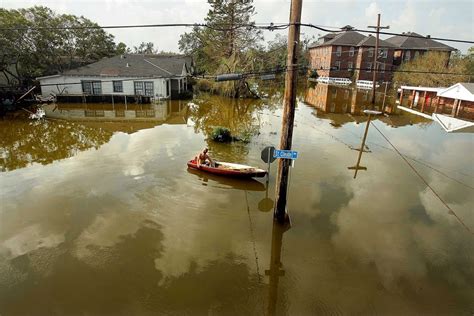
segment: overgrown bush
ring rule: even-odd
[[[316,70],[314,69],[310,71],[309,78],[317,79],[319,76]]]
[[[213,89],[213,82],[207,79],[199,79],[194,86],[195,91],[200,92],[211,92]]]
[[[214,127],[211,133],[211,137],[214,141],[223,142],[229,142],[233,140],[233,138],[229,129],[225,127],[217,126],[215,127]]]

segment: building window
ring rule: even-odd
[[[335,64],[335,70],[340,70],[340,61],[336,61]]]
[[[349,90],[345,90],[344,97],[344,99],[348,99],[349,97]]]
[[[382,73],[385,72],[385,65],[386,64],[382,63],[380,65],[380,70]]]
[[[411,53],[410,51],[406,51],[404,56],[404,60],[407,61],[409,61],[411,57]]]
[[[374,49],[373,48],[369,48],[368,51],[368,57],[373,57],[374,51]]]
[[[337,96],[337,90],[338,89],[334,88],[332,90],[332,98],[336,98]]]
[[[367,64],[366,70],[367,72],[371,72],[372,68],[372,64],[373,63],[369,62]]]
[[[113,92],[123,92],[123,82],[121,81],[113,81]]]
[[[169,80],[165,81],[166,83],[166,96],[169,96],[170,94],[170,81]]]
[[[383,49],[382,52],[382,58],[386,59],[387,57],[388,59],[388,50],[387,49]]]
[[[336,56],[341,56],[342,51],[342,47],[341,46],[337,46],[336,52]]]
[[[154,94],[154,86],[152,81],[146,81],[145,83],[144,81],[145,89],[145,95],[148,96],[153,96]]]
[[[349,54],[349,56],[354,56],[354,47],[350,47]]]
[[[101,81],[81,81],[82,86],[82,90],[84,94],[94,95],[98,95],[102,94],[101,83]]]
[[[134,84],[135,95],[144,95],[144,82],[140,81],[135,81]]]
[[[353,69],[353,62],[348,62],[348,71],[352,71]]]
[[[414,57],[415,59],[419,57],[420,54],[419,51],[415,51]]]
[[[152,81],[135,81],[134,84],[135,91],[135,95],[152,96],[154,95],[154,85]]]

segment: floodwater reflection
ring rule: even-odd
[[[91,150],[80,150],[66,159],[52,157],[47,164],[28,163],[0,172],[0,315],[131,315],[186,314],[249,315],[381,314],[414,315],[426,314],[469,315],[474,307],[473,238],[379,134],[370,131],[366,140],[371,153],[364,153],[363,163],[371,172],[361,172],[355,181],[346,168],[354,164],[356,153],[350,147],[359,147],[365,126],[363,116],[333,113],[323,115],[313,106],[298,102],[293,146],[300,154],[291,173],[288,208],[293,227],[285,233],[274,230],[272,220],[276,167],[272,165],[268,191],[261,182],[240,182],[187,171],[186,162],[208,144],[215,159],[265,167],[259,156],[266,146],[278,144],[281,119],[281,103],[268,104],[272,99],[225,102],[220,98],[201,96],[187,108],[176,106],[164,121],[156,120],[150,127],[135,128],[137,120],[112,121],[95,119],[49,121],[49,130],[61,135],[70,123],[81,131],[78,137],[64,136],[69,149],[84,140],[93,139]],[[436,124],[407,115],[374,118],[373,122],[412,163],[416,169],[469,227],[474,229],[474,170],[472,164],[473,137],[465,134],[448,135]],[[15,141],[32,144],[31,135],[48,129],[25,127],[25,136],[14,134],[23,121],[2,121],[0,125],[10,136],[10,155],[35,157],[35,148],[28,146],[16,152]],[[256,129],[249,142],[215,143],[207,138],[212,125],[226,126],[236,132]],[[338,116],[348,120],[336,128],[332,123]],[[55,144],[56,137],[52,136],[47,145]],[[96,138],[87,133],[99,133]]]
[[[266,189],[265,185],[257,180],[253,179],[235,179],[217,175],[210,174],[199,170],[188,168],[188,173],[196,175],[200,179],[201,185],[208,186],[240,190],[255,191],[265,191]]]

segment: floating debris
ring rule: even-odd
[[[31,113],[29,117],[31,119],[35,119],[39,120],[43,118],[44,117],[46,113],[45,112],[42,108],[38,108],[36,112],[37,113]]]

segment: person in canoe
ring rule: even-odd
[[[209,156],[208,152],[208,148],[205,148],[196,158],[196,163],[199,168],[202,165],[210,166],[211,167],[215,167],[215,161]]]

